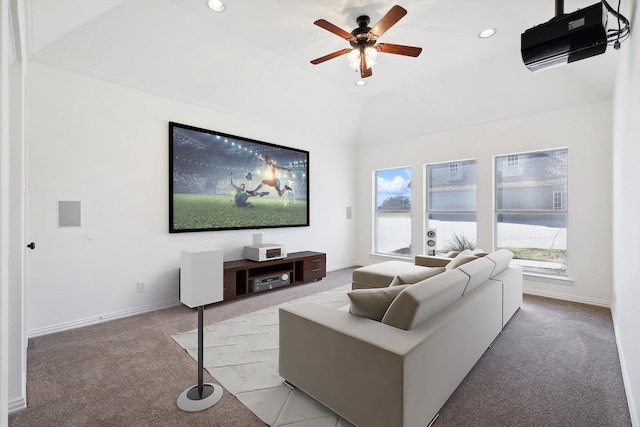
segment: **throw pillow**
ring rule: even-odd
[[[423,271],[411,273],[406,273],[395,276],[390,285],[390,287],[407,284],[412,284],[417,283],[428,278],[436,275],[445,271],[445,267],[425,267],[425,270]]]
[[[411,285],[401,285],[399,286],[370,289],[359,289],[348,292],[348,296],[351,303],[349,311],[353,315],[377,321],[381,321],[389,306],[400,292]]]
[[[445,269],[450,270],[454,269],[466,263],[474,260],[478,258],[478,257],[472,254],[471,251],[465,250],[459,254],[446,265]]]
[[[383,317],[381,322],[400,329],[408,330],[423,322],[453,302],[460,299],[469,277],[458,269],[445,272],[426,281],[411,285],[394,300]]]

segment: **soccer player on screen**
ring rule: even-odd
[[[291,169],[279,166],[274,163],[269,156],[262,156],[258,155],[258,158],[262,160],[268,168],[270,176],[268,179],[265,179],[255,188],[254,193],[261,189],[263,185],[267,185],[275,188],[277,192],[280,197],[284,194],[285,190],[291,190],[286,184],[283,190],[280,186],[281,184],[280,179],[276,175],[276,170],[279,169],[289,171],[291,171]]]

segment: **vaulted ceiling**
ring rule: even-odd
[[[226,0],[226,10],[220,14],[209,10],[205,0],[28,0],[27,5],[29,54],[31,59],[171,97],[211,109],[277,125],[337,143],[360,147],[411,138],[472,125],[611,99],[618,52],[608,47],[606,54],[534,74],[522,64],[519,35],[527,29],[549,20],[555,14],[554,0],[404,0],[397,2],[354,0]],[[349,32],[356,27],[356,16],[369,15],[373,26],[395,3],[405,8],[409,13],[380,38],[380,42],[418,46],[424,49],[418,59],[381,53],[366,87],[354,86],[359,77],[342,56],[318,65],[309,64],[311,60],[349,46],[345,40],[312,24],[320,17]],[[593,0],[565,0],[566,13],[594,4]],[[478,33],[489,26],[498,30],[490,39],[479,39]]]

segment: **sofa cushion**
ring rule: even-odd
[[[478,257],[483,257],[487,255],[487,254],[484,250],[480,249],[474,249],[476,250],[472,250],[472,254]]]
[[[412,273],[422,271],[425,267],[416,265],[412,263],[403,261],[387,261],[374,264],[355,269],[352,274],[352,280],[354,284],[365,285],[369,288],[387,287],[398,274]]]
[[[405,273],[396,275],[393,280],[389,286],[394,287],[400,285],[409,284],[413,284],[421,281],[433,276],[441,273],[445,271],[445,267],[424,267],[424,270],[411,273]]]
[[[452,258],[447,258],[443,256],[418,255],[417,255],[414,258],[415,265],[427,267],[444,267],[451,262]]]
[[[464,264],[474,260],[478,258],[478,257],[474,255],[470,250],[466,250],[461,252],[453,258],[451,262],[446,265],[446,270],[451,270],[456,268]]]
[[[490,276],[493,277],[500,273],[508,267],[514,255],[512,252],[506,249],[501,249],[487,255],[486,257],[494,262],[495,266]]]
[[[390,305],[400,292],[411,285],[408,284],[391,287],[387,287],[371,289],[359,289],[348,292],[348,296],[351,303],[349,308],[349,312],[357,316],[379,321],[381,321],[385,313]]]
[[[382,318],[381,322],[404,330],[408,330],[421,323],[461,297],[468,280],[468,276],[458,270],[449,270],[407,287],[395,298]]]
[[[492,272],[495,266],[495,263],[489,259],[482,257],[474,260],[458,267],[458,270],[461,271],[469,276],[469,281],[464,290],[463,295],[467,294],[489,279]]]

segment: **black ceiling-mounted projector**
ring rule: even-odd
[[[521,51],[523,60],[528,69],[532,71],[538,71],[562,65],[604,53],[607,46],[607,10],[601,2],[569,14],[562,14],[562,2],[556,3],[556,16],[547,22],[526,30],[521,36]]]

